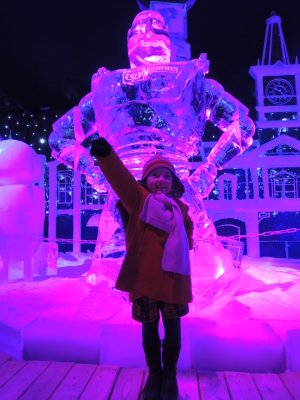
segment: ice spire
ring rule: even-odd
[[[285,64],[290,64],[289,58],[282,29],[281,22],[281,18],[273,11],[270,16],[266,21],[266,30],[264,44],[262,59],[261,65],[270,65],[274,64],[279,61]]]

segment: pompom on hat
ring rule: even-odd
[[[143,183],[146,187],[146,180],[149,175],[154,169],[163,167],[168,169],[172,172],[173,178],[173,189],[175,197],[180,198],[183,194],[185,191],[183,184],[177,176],[176,173],[174,166],[169,159],[163,156],[159,155],[155,155],[148,160],[147,160],[143,167],[142,174],[141,183]]]

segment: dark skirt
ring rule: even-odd
[[[164,318],[176,318],[181,317],[189,313],[189,304],[171,304],[160,301],[144,296],[137,299],[133,301],[132,308],[132,318],[137,321],[144,323],[145,322],[152,322],[160,318],[159,311]]]

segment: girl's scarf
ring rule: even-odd
[[[162,259],[162,270],[169,272],[173,272],[186,275],[191,275],[191,270],[189,252],[189,245],[181,210],[178,204],[172,199],[163,194],[149,194],[146,199],[140,216],[142,221],[169,233],[168,238],[166,242]]]

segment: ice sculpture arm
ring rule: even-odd
[[[191,176],[189,179],[203,198],[208,196],[214,185],[214,181],[217,175],[217,169],[223,169],[226,164],[237,156],[241,154],[250,147],[253,141],[252,137],[255,132],[255,127],[253,122],[248,116],[248,109],[230,94],[224,91],[223,87],[215,81],[208,79],[206,82],[206,95],[207,103],[206,114],[208,119],[223,132],[220,138],[207,157],[207,162],[199,167]]]
[[[52,150],[52,156],[59,161],[86,176],[86,180],[98,191],[106,191],[103,175],[97,166],[94,165],[94,160],[90,155],[88,149],[93,141],[99,137],[96,129],[95,116],[92,99],[92,94],[88,93],[80,102],[79,105],[69,111],[56,121],[53,125],[53,130],[50,135],[49,140],[49,144]],[[102,73],[108,72],[103,68],[101,68]]]
[[[221,85],[215,81],[211,80],[206,80],[207,111],[207,116],[209,120],[223,132],[216,145],[208,156],[207,161],[214,164],[218,169],[222,169],[227,163],[250,147],[253,141],[252,137],[255,131],[255,127],[253,122],[248,116],[248,109],[234,97],[225,91]]]
[[[98,164],[107,180],[113,189],[120,198],[123,204],[129,213],[135,208],[136,208],[141,199],[141,187],[126,167],[108,142],[104,138],[100,138],[92,143],[91,153],[97,160]]]

